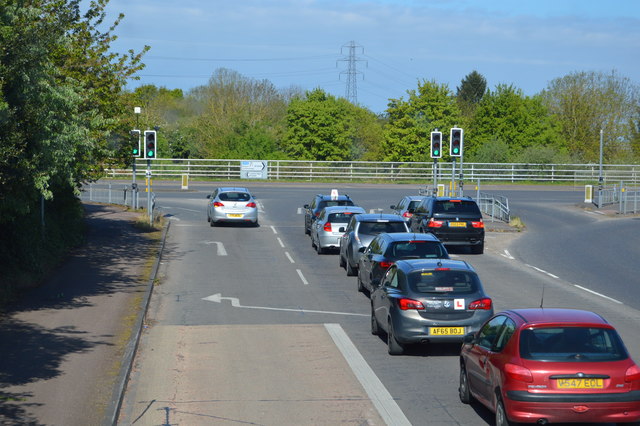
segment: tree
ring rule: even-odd
[[[629,150],[633,137],[634,120],[637,119],[637,112],[639,95],[638,87],[627,78],[620,77],[614,72],[607,74],[599,72],[577,72],[551,81],[541,95],[544,102],[559,124],[561,134],[569,153],[579,161],[597,162],[599,158],[599,137],[600,129],[604,129],[604,160],[609,161]]]
[[[308,92],[304,98],[293,98],[287,110],[287,130],[283,140],[282,148],[290,158],[323,161],[340,161],[351,160],[353,155],[353,144],[355,133],[353,107],[346,99],[333,97],[319,88]]]
[[[530,97],[524,96],[521,90],[509,85],[498,85],[494,91],[488,91],[478,106],[468,132],[465,133],[465,150],[469,155],[472,161],[476,161],[476,155],[480,156],[483,151],[483,145],[500,141],[505,144],[499,146],[507,149],[506,158],[514,162],[522,152],[553,145],[561,149],[555,123],[551,118],[547,110],[539,96]]]
[[[487,91],[487,82],[484,76],[474,70],[462,79],[461,84],[456,89],[456,99],[464,117],[468,120],[472,117],[476,107]]]
[[[384,153],[384,161],[427,161],[430,143],[430,132],[438,128],[446,135],[450,128],[458,124],[461,116],[458,106],[451,92],[446,84],[439,84],[434,81],[423,81],[418,83],[418,88],[407,92],[409,96],[406,102],[403,98],[390,100],[387,110],[388,122],[384,128],[384,138],[381,149]]]

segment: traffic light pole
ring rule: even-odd
[[[437,158],[434,158],[433,171],[434,181],[433,196],[436,197],[437,197],[438,193],[437,195],[438,176],[437,178],[438,170],[438,165]]]
[[[153,214],[152,210],[151,191],[151,160],[147,159],[146,183],[147,197],[147,207],[149,218],[149,225],[153,227]]]

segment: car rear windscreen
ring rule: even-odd
[[[402,258],[449,258],[448,253],[441,243],[432,241],[399,241],[390,245],[385,254],[386,256],[399,259]]]
[[[424,270],[412,272],[408,276],[408,283],[413,292],[431,294],[469,294],[477,292],[479,288],[479,280],[476,274],[472,272],[452,270]]]
[[[340,213],[333,213],[329,214],[328,221],[328,222],[335,223],[348,223],[351,218],[354,214],[355,213],[347,212],[342,212]]]
[[[327,201],[324,201],[319,203],[319,207],[321,208],[325,207],[342,206],[352,206],[355,204],[350,200],[331,200]]]
[[[437,201],[434,206],[434,213],[455,214],[471,214],[481,216],[481,213],[476,203],[472,201],[464,200],[452,200],[450,201]]]
[[[248,193],[242,192],[223,192],[219,194],[218,198],[222,201],[248,201],[250,200],[250,196]]]
[[[404,222],[361,222],[358,229],[358,234],[375,235],[382,233],[407,232],[407,229]]]
[[[626,359],[628,355],[620,338],[615,330],[607,328],[567,326],[568,327],[537,327],[522,330],[520,337],[520,354],[522,358],[541,361],[584,362],[616,361]]]

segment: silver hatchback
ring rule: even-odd
[[[339,247],[339,241],[353,215],[365,214],[366,212],[362,207],[356,206],[334,206],[330,207],[325,207],[319,214],[316,220],[312,223],[310,237],[311,235],[312,247],[316,248],[318,254],[321,254],[331,249],[337,250]]]
[[[483,323],[493,315],[493,300],[485,293],[479,278],[472,266],[463,261],[446,259],[416,259],[412,260],[399,260],[387,270],[381,281],[381,285],[371,293],[371,331],[374,335],[386,333],[389,355],[401,355],[408,344],[442,343],[461,343],[465,334],[478,331]]]
[[[209,200],[207,207],[207,219],[211,227],[223,222],[240,223],[244,223],[258,226],[258,209],[254,198],[248,189],[243,187],[219,187],[212,194],[206,195]]]

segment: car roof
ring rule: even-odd
[[[518,316],[526,325],[560,323],[576,323],[595,324],[610,325],[603,317],[596,313],[587,310],[564,308],[524,308],[522,309],[512,309],[504,312],[510,314],[511,317]]]
[[[330,195],[324,194],[317,194],[316,197],[322,200],[332,200],[332,196]],[[343,200],[352,199],[346,194],[340,194],[337,196],[337,200]]]
[[[378,235],[381,237],[393,241],[433,241],[438,242],[440,241],[434,234],[428,233],[397,232],[393,233],[383,233]]]
[[[426,198],[429,196],[413,195],[410,195],[402,197],[409,200],[421,200]]]
[[[361,222],[365,222],[369,221],[373,222],[378,220],[382,220],[396,222],[404,222],[404,218],[395,214],[375,213],[368,213],[364,214],[358,215],[356,220]]]
[[[329,207],[324,207],[323,210],[325,210],[326,214],[340,212],[355,212],[360,213],[360,215],[365,213],[366,212],[363,207],[357,206],[331,206]]]
[[[467,261],[447,259],[407,259],[405,260],[400,260],[396,261],[396,266],[406,272],[410,272],[414,270],[426,269],[447,268],[457,270],[464,270],[472,272],[476,271]]]
[[[465,196],[461,197],[436,197],[434,198],[438,201],[449,201],[453,200],[470,201],[475,203],[475,200],[468,196]]]
[[[245,187],[220,187],[218,188],[217,188],[219,192],[245,192],[249,193],[250,191]]]

